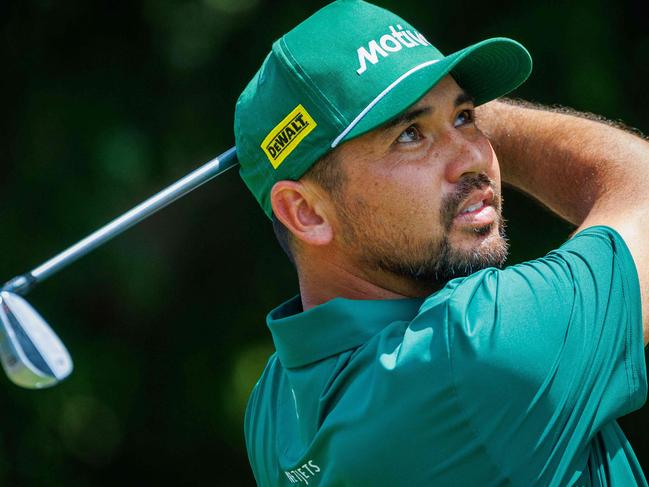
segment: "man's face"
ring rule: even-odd
[[[472,99],[460,88],[451,76],[447,76],[401,116],[382,127],[342,145],[338,154],[345,181],[341,192],[335,199],[337,218],[334,224],[334,233],[338,246],[371,281],[397,288],[407,294],[424,295],[437,289],[451,278],[466,275],[485,267],[502,265],[507,252],[501,208],[499,165],[490,143],[475,125]]]

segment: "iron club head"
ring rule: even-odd
[[[223,153],[110,222],[67,249],[61,252],[31,271],[13,278],[0,288],[0,361],[10,379],[17,385],[28,388],[42,388],[54,385],[69,375],[73,368],[72,361],[64,345],[41,316],[19,295],[25,295],[35,285],[164,207],[222,173],[237,165],[236,148],[232,147]]]
[[[38,389],[52,386],[64,379],[70,374],[73,368],[71,357],[62,342],[36,310],[18,295],[7,291],[0,291],[0,360],[7,375],[16,385],[27,388]]]

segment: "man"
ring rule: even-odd
[[[445,58],[409,23],[382,9],[357,0],[341,0],[327,6],[280,38],[238,101],[234,127],[242,177],[270,218],[299,275],[300,295],[271,311],[267,320],[277,349],[251,396],[246,415],[245,432],[250,461],[258,485],[379,486],[412,485],[486,486],[491,485],[647,485],[637,460],[615,419],[642,406],[648,388],[643,350],[649,336],[649,192],[649,144],[637,136],[593,119],[492,100],[516,88],[528,75],[532,65],[526,49],[509,39],[489,39]],[[502,180],[522,190],[579,228],[562,247],[535,261],[499,269],[506,257],[500,190]]]

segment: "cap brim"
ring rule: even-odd
[[[524,82],[532,71],[532,60],[530,54],[519,42],[506,38],[490,38],[452,54],[439,61],[433,61],[429,64],[424,63],[421,68],[415,67],[392,82],[381,95],[374,100],[359,120],[338,138],[335,145],[366,133],[382,125],[397,116],[420,99],[445,76],[451,74],[458,84],[470,95],[474,98],[476,106],[497,98],[511,92]]]

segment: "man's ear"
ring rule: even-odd
[[[309,184],[299,181],[284,180],[276,182],[271,191],[271,204],[275,215],[298,240],[310,245],[326,245],[332,242],[333,232],[330,221],[327,215],[327,205],[320,191],[315,191]]]

